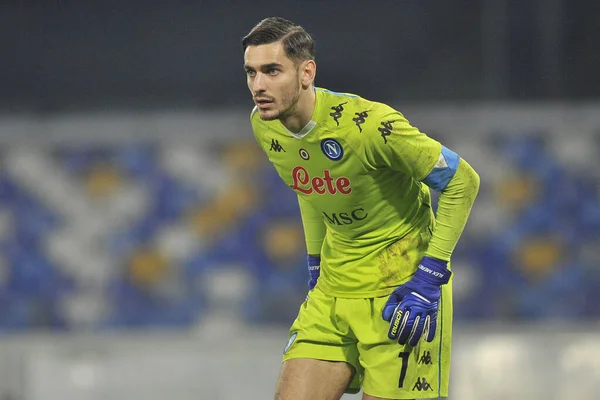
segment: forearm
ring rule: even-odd
[[[463,159],[461,159],[455,174],[445,189],[441,192],[438,204],[436,219],[436,224],[433,233],[426,255],[432,257],[449,262],[452,253],[463,231],[467,221],[473,204],[478,193],[480,180],[478,175],[470,165]]]
[[[299,198],[299,203],[305,237],[307,252],[309,255],[320,256],[322,244],[326,233],[326,227],[321,214],[312,207],[305,201]]]

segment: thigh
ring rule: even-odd
[[[452,306],[451,285],[443,285],[436,335],[433,342],[427,343],[422,339],[416,347],[402,346],[387,338],[389,323],[381,319],[381,311],[387,299],[386,297],[370,299],[372,316],[364,316],[363,321],[370,321],[351,325],[359,341],[358,345],[360,362],[365,371],[363,385],[364,393],[376,399],[409,399],[447,397],[448,391],[452,329]]]
[[[342,396],[352,379],[354,368],[346,362],[338,362],[310,359],[297,358],[285,361],[282,365],[281,370],[276,389],[275,400],[339,400]]]
[[[349,393],[355,393],[360,390],[363,374],[358,358],[357,339],[346,321],[341,315],[344,309],[344,302],[339,299],[325,295],[316,288],[310,292],[308,298],[302,305],[295,321],[290,329],[289,340],[284,349],[283,361],[287,363],[296,359],[305,360],[337,362],[338,363],[322,363],[324,369],[327,365],[335,365],[331,368],[346,370],[349,365],[354,377],[345,390]],[[300,361],[303,366],[305,361]]]

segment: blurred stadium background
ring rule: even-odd
[[[252,106],[245,84],[239,40],[262,17],[279,14],[305,26],[317,40],[318,85],[386,102],[400,109],[413,124],[465,157],[482,176],[482,188],[466,231],[455,253],[455,339],[451,393],[453,399],[596,399],[600,390],[600,168],[600,97],[599,2],[552,0],[513,2],[498,0],[424,3],[418,2],[303,1],[284,3],[225,1],[120,3],[66,2],[61,5],[33,1],[5,2],[0,5],[0,194],[0,391],[1,400],[108,399],[270,399],[288,327],[306,293],[305,249],[294,193],[281,182],[254,143],[247,117]]]

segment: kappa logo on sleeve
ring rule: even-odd
[[[393,127],[393,123],[397,121],[395,120],[392,120],[388,121],[383,121],[379,124],[383,125],[377,129],[380,132],[385,144],[387,144],[388,140],[387,137],[391,135]]]
[[[362,132],[362,128],[361,125],[365,123],[368,116],[368,113],[372,110],[368,110],[360,112],[355,112],[356,117],[351,120],[354,121],[360,132]]]
[[[334,120],[336,123],[338,127],[339,125],[339,120],[342,116],[342,112],[344,111],[344,107],[343,106],[348,103],[346,102],[342,103],[341,103],[336,106],[331,107],[331,110],[333,110],[333,112],[329,114]]]

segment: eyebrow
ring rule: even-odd
[[[283,66],[282,64],[278,63],[268,63],[270,64],[265,64],[260,66],[259,69],[264,70],[270,69],[273,68],[282,68]],[[244,64],[244,69],[247,70],[254,70],[254,68],[246,64]]]

